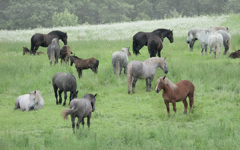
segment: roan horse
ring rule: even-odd
[[[70,103],[70,109],[66,109],[62,111],[62,115],[65,120],[69,119],[66,117],[69,115],[71,115],[71,119],[72,123],[73,132],[75,132],[75,119],[77,116],[78,120],[78,121],[76,125],[78,130],[79,126],[79,125],[81,122],[84,128],[84,118],[87,117],[87,124],[89,129],[90,127],[90,125],[91,113],[94,112],[95,108],[95,103],[97,94],[93,95],[94,94],[86,94],[80,99],[73,99]]]
[[[72,52],[70,48],[70,46],[63,46],[60,51],[60,56],[59,56],[61,60],[61,65],[63,61],[65,63],[67,64],[69,62],[70,54],[72,54]]]
[[[166,75],[168,73],[168,69],[166,61],[164,58],[154,57],[152,57],[143,62],[134,60],[129,63],[127,69],[128,67],[127,74],[128,90],[128,94],[130,94],[131,84],[132,86],[132,93],[135,93],[135,86],[138,79],[146,79],[146,91],[151,91],[151,84],[154,78],[154,76],[156,72],[156,68],[159,67],[163,70]],[[134,78],[132,82],[132,77]]]
[[[47,34],[42,34],[38,33],[34,34],[31,38],[31,50],[33,54],[35,54],[39,47],[40,46],[44,47],[48,47],[48,46],[52,41],[53,38],[57,38],[58,40],[61,39],[63,41],[64,45],[67,45],[67,37],[68,39],[67,33],[65,33],[61,31],[55,30],[57,31],[53,31]]]
[[[163,89],[162,97],[163,97],[167,110],[168,114],[170,114],[169,105],[169,103],[172,103],[174,112],[176,113],[176,102],[178,102],[182,101],[184,105],[184,113],[187,113],[187,110],[188,104],[186,100],[187,96],[189,99],[190,106],[190,110],[191,112],[194,102],[194,91],[195,87],[194,87],[193,83],[187,80],[182,80],[179,82],[175,84],[169,80],[169,79],[164,76],[165,77],[160,77],[157,82],[157,85],[155,89],[155,90],[158,94],[160,90]]]
[[[151,46],[152,47],[149,51],[151,57],[157,56],[156,55],[157,52],[159,57],[161,56],[160,52],[162,48],[162,43],[165,37],[167,37],[171,44],[174,40],[173,38],[173,34],[172,30],[162,29],[157,29],[151,32],[140,32],[136,33],[133,37],[133,53],[137,55],[141,53],[139,51],[144,45],[148,46],[148,44],[148,42],[150,42],[152,43],[149,46]],[[158,43],[156,44],[161,44],[161,46],[156,46],[154,47],[158,47],[158,49],[155,48],[153,49],[153,42]],[[156,40],[160,41],[159,40],[160,37],[161,42],[159,43],[155,41]],[[153,37],[150,40],[150,41],[149,40],[149,37]],[[153,40],[153,39],[155,39],[154,42]]]
[[[58,63],[59,53],[60,55],[60,49],[59,40],[56,38],[54,38],[49,46],[48,45],[47,51],[48,57],[50,61],[50,66],[53,62],[54,64]]]
[[[216,58],[216,53],[219,57],[220,59],[220,52],[222,48],[223,43],[223,39],[222,35],[216,32],[213,32],[213,33],[209,35],[208,42],[208,44],[210,49],[209,54],[211,55],[212,50],[214,54],[214,58]]]
[[[37,90],[34,91],[28,93],[30,94],[28,94],[22,95],[17,98],[15,102],[15,106],[14,110],[17,110],[19,108],[23,111],[33,110],[37,110],[43,107],[44,105],[44,101],[41,95],[41,92]]]
[[[84,59],[79,58],[76,56],[70,56],[70,63],[71,67],[73,63],[75,64],[75,68],[77,69],[79,79],[82,75],[82,70],[85,69],[89,69],[89,68],[95,73],[97,73],[99,62],[98,60],[94,58]]]
[[[120,75],[122,70],[123,67],[124,69],[124,74],[126,74],[127,70],[128,60],[128,56],[131,56],[131,53],[129,51],[129,47],[127,48],[122,48],[121,51],[117,51],[112,54],[112,62],[113,70],[115,74]]]
[[[62,103],[62,99],[61,95],[63,91],[64,93],[64,101],[63,106],[67,105],[66,104],[67,95],[67,91],[70,91],[70,97],[69,104],[72,99],[77,98],[78,91],[76,91],[77,85],[75,76],[71,74],[61,73],[57,73],[53,76],[52,81],[52,83],[56,99],[56,103],[57,105]],[[58,100],[58,96],[57,91],[59,87],[59,92],[58,90],[59,96],[59,102]]]

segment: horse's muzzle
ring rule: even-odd
[[[169,73],[168,72],[168,70],[164,71],[165,74]]]
[[[155,89],[156,93],[159,93],[160,90],[159,89]]]

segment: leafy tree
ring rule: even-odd
[[[52,25],[55,26],[73,26],[78,24],[78,17],[76,15],[72,14],[66,9],[65,10],[65,11],[61,13],[54,12],[54,13],[52,17]]]

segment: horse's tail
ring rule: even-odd
[[[132,81],[132,64],[130,64],[132,63],[128,64],[127,69],[127,75],[128,89],[128,94],[130,94],[131,87]]]
[[[55,46],[54,48],[52,47],[51,46],[50,55],[50,64],[55,63],[55,48],[54,50]]]
[[[68,120],[68,115],[70,115],[77,111],[77,109],[75,109],[74,107],[70,109],[66,109],[62,111],[62,117],[66,120]]]
[[[137,46],[137,43],[136,38],[137,37],[133,36],[133,53],[137,55],[138,54],[140,53],[136,50]]]
[[[216,46],[216,55],[219,55],[220,57],[220,49],[221,51],[220,47],[221,47],[219,42]]]
[[[114,71],[116,71],[116,75],[120,75],[120,71],[121,67],[120,64],[120,60],[117,58],[115,62],[115,66],[116,70]]]

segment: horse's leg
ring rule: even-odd
[[[201,55],[203,56],[204,45],[202,43],[201,46]]]
[[[187,108],[188,104],[186,100],[186,98],[182,101],[184,105],[184,114],[188,113],[187,112]]]
[[[54,86],[54,90],[56,101],[57,106],[58,104],[58,99],[57,90],[58,88]]]
[[[91,112],[87,118],[87,121],[88,129],[90,129],[90,124],[91,114]]]
[[[78,68],[77,67],[78,77],[81,78],[82,74],[82,70]]]
[[[35,46],[33,53],[35,56],[37,49],[38,51],[39,46]]]
[[[173,109],[176,114],[176,103],[173,99],[172,101]]]
[[[138,79],[139,78],[134,78],[134,79],[132,83],[132,93],[135,93],[135,86]]]
[[[124,67],[124,74],[127,74],[127,67]]]
[[[73,115],[71,115],[71,119],[72,123],[73,133],[75,133],[75,116]]]
[[[154,76],[151,76],[149,79],[149,93],[151,90],[151,84],[154,78]]]
[[[62,98],[61,95],[63,91],[64,90],[60,90],[58,91],[59,93],[59,104],[63,103],[62,102]]]
[[[194,99],[193,95],[189,95],[189,99],[190,107],[190,113],[194,104]]]
[[[84,127],[85,121],[84,123],[84,118],[82,118],[82,125],[84,129]]]
[[[77,125],[77,129],[79,129],[79,124],[82,122],[83,118],[79,117],[78,120]]]
[[[67,95],[67,91],[65,89],[64,94],[64,101],[63,106],[67,105],[66,104]]]
[[[207,55],[207,46],[209,45],[204,45],[205,51],[205,55]]]
[[[169,116],[170,112],[169,107],[169,102],[166,100],[164,100],[164,104],[165,103],[168,114]]]
[[[150,78],[146,78],[146,91],[149,91],[149,86]]]

